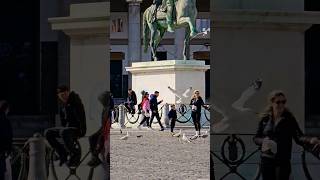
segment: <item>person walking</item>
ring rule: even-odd
[[[155,91],[153,95],[152,93],[150,96],[150,108],[152,112],[151,114],[150,123],[150,128],[151,128],[154,117],[156,117],[157,120],[160,126],[160,131],[164,131],[164,128],[160,120],[161,119],[159,115],[158,109],[158,105],[164,101],[162,100],[158,102],[157,99],[158,95],[159,97],[159,92],[157,91]]]
[[[208,108],[205,104],[204,106],[204,102],[200,94],[199,90],[195,90],[192,97],[190,104],[192,109],[191,116],[192,117],[196,132],[195,131],[195,135],[190,139],[196,139],[200,135],[201,125],[200,121],[201,119],[201,107]]]
[[[171,108],[168,114],[168,118],[170,119],[171,123],[171,128],[170,126],[171,130],[171,133],[173,136],[174,132],[173,132],[177,118],[177,114],[176,109],[174,104],[173,104],[170,106]]]
[[[320,140],[315,137],[308,137],[304,136],[294,116],[288,109],[285,105],[287,101],[285,94],[282,91],[276,90],[272,92],[271,91],[268,101],[269,104],[266,109],[264,113],[262,113],[262,117],[260,122],[255,136],[253,140],[259,146],[261,146],[261,171],[263,180],[290,180],[291,168],[292,140],[294,139],[297,144],[303,146],[311,146],[312,152],[318,156],[320,151]]]
[[[6,160],[11,152],[12,148],[12,144],[13,134],[12,129],[11,122],[8,120],[7,115],[9,112],[9,105],[6,101],[2,100],[1,102],[0,100],[0,124],[1,122],[0,129],[0,143],[1,141],[0,150],[0,180],[4,180],[5,179],[5,175],[7,171],[6,162]]]
[[[151,109],[150,108],[149,93],[147,92],[142,92],[144,93],[140,105],[142,109],[142,113],[141,111],[142,116],[142,120],[138,126],[138,127],[136,128],[141,129],[141,126],[146,122],[148,128],[150,128],[149,121]]]

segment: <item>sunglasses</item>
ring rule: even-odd
[[[286,104],[286,100],[281,100],[283,101],[276,101],[275,103],[279,105],[280,104]]]

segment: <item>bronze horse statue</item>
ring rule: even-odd
[[[153,11],[156,5],[152,5],[147,8],[143,14],[143,36],[144,52],[147,52],[149,46],[150,46],[153,60],[156,61],[158,60],[156,56],[156,50],[166,31],[167,31],[168,25],[166,19],[166,13],[158,10],[156,20],[153,20]],[[176,20],[173,25],[174,29],[182,28],[186,28],[184,41],[183,58],[186,61],[188,57],[187,47],[189,46],[190,39],[198,34],[195,25],[197,15],[196,0],[173,0],[175,5],[174,9]],[[149,38],[149,43],[147,42]],[[165,1],[162,2],[165,3]]]

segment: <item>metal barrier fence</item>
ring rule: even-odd
[[[12,166],[17,166],[18,161],[20,160],[19,173],[18,180],[23,180],[27,179],[30,180],[39,179],[44,180],[51,179],[56,180],[58,179],[56,174],[54,162],[55,158],[55,151],[47,145],[45,139],[38,134],[37,134],[27,141],[22,148],[15,148],[11,155],[11,162]],[[229,170],[221,177],[218,179],[223,180],[233,173],[242,179],[247,179],[239,171],[240,166],[242,166],[250,160],[254,155],[258,155],[260,152],[259,148],[255,148],[249,152],[247,147],[252,146],[252,142],[246,144],[246,141],[243,140],[244,137],[251,139],[253,138],[254,134],[232,134],[214,133],[213,136],[219,137],[220,135],[221,144],[218,151],[211,149],[210,154],[212,162],[214,157],[226,167]],[[302,168],[306,179],[309,180],[315,179],[318,177],[312,177],[308,167],[308,164],[306,158],[307,154],[313,154],[309,152],[308,147],[305,147],[301,153]],[[80,164],[88,157],[89,150],[81,159],[76,167],[69,167],[69,176],[65,179],[69,179],[72,175],[80,179],[80,177],[75,173]],[[258,161],[254,163],[257,167],[255,171],[255,175],[251,179],[257,180],[261,177],[260,168],[260,162]],[[87,179],[91,180],[94,172],[94,168],[90,168]],[[314,156],[319,160],[320,160],[320,156]],[[78,142],[75,143],[80,146]]]
[[[113,116],[112,121],[112,123],[118,123],[122,127],[126,127],[128,123],[129,124],[135,124],[139,123],[139,121],[142,115],[141,114],[141,110],[137,110],[137,107],[135,107],[135,112],[131,113],[129,109],[123,104],[119,104],[121,105],[116,106],[112,112]],[[192,117],[191,116],[191,112],[192,110],[191,105],[182,104],[178,104],[179,105],[176,105],[177,116],[178,114],[177,121],[178,123],[188,125],[193,125]],[[169,120],[168,116],[169,110],[169,104],[165,104],[160,107],[158,111],[159,111],[160,118],[164,121],[167,126],[169,126]],[[201,113],[201,125],[204,126],[209,126],[210,124],[210,108],[202,108]]]
[[[252,146],[253,141],[250,142],[250,144],[246,144],[243,138],[246,137],[252,140],[255,134],[233,134],[215,133],[211,134],[221,140],[221,146],[216,149],[210,149],[210,155],[211,161],[216,167],[217,162],[222,163],[229,170],[220,177],[218,178],[221,180],[226,179],[229,175],[233,174],[237,176],[242,179],[246,180],[243,174],[239,173],[240,166],[242,166],[246,163],[255,155],[259,155],[261,150],[257,147],[249,152],[247,146]],[[311,173],[310,173],[306,159],[306,153],[311,154],[319,160],[320,160],[320,157],[310,153],[308,148],[304,147],[300,157],[301,158],[302,166],[305,178],[309,180],[317,179],[319,177],[312,177]],[[254,163],[257,167],[255,173],[251,179],[256,180],[260,179],[261,175],[260,168],[260,159]],[[212,178],[217,180],[217,177]],[[212,173],[215,174],[217,173]]]
[[[15,145],[11,154],[11,158],[10,162],[12,169],[18,171],[18,176],[11,177],[14,180],[59,180],[56,171],[56,166],[54,161],[59,160],[59,158],[56,153],[55,150],[50,147],[45,139],[40,134],[36,133],[33,137],[28,139],[20,149],[17,145]],[[73,176],[80,180],[81,179],[77,174],[77,169],[84,161],[89,155],[90,151],[88,150],[84,156],[80,158],[80,161],[74,166],[67,166],[69,171],[69,175],[63,179],[67,180]],[[91,167],[88,170],[88,175],[85,179],[89,180],[93,180],[94,171],[95,167]],[[75,140],[75,145],[79,148],[81,157],[81,146],[79,142]],[[97,176],[105,176],[105,174]]]

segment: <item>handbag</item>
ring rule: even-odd
[[[193,105],[192,106],[192,111],[197,111],[197,106]]]

